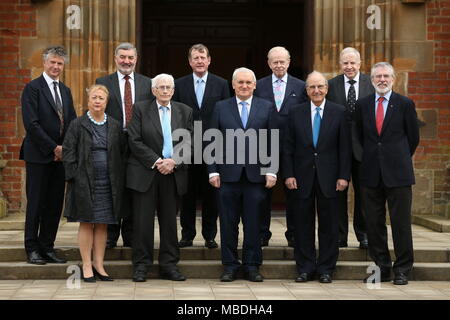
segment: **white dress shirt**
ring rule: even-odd
[[[156,105],[157,103],[158,110],[161,126],[162,128],[162,119],[164,111],[163,110],[161,107],[162,106],[156,99]],[[169,121],[171,122],[171,105],[169,101],[169,104],[167,105],[168,111],[166,112],[168,112],[167,116],[169,117]],[[161,160],[162,160],[162,158],[158,158],[153,165],[152,168],[153,170],[155,167],[157,162]]]
[[[127,127],[126,126],[125,105],[125,96],[124,98],[125,90],[125,86],[126,80],[124,79],[125,75],[124,75],[118,71],[117,72],[118,78],[120,91],[122,108],[123,118],[123,128]],[[130,79],[128,81],[130,82],[132,99],[132,103],[134,106],[135,100],[135,81],[134,72],[133,72],[129,75]]]
[[[359,94],[359,82],[360,74],[358,71],[358,73],[353,80],[357,81],[353,84],[355,89],[356,99],[357,100],[358,100]],[[346,101],[348,97],[348,92],[350,88],[351,84],[347,82],[350,80],[344,73],[344,81],[345,91]]]
[[[44,72],[43,73],[44,78],[48,85],[54,101],[56,103],[55,95],[54,86],[53,82],[55,81],[58,82],[57,91],[60,98],[61,103],[64,105],[61,94],[59,88],[59,79],[55,80],[53,79]]]
[[[314,123],[314,118],[316,114],[316,110],[317,106],[312,102],[310,102],[311,108],[311,120],[312,128]],[[320,107],[320,110],[319,113],[322,121],[323,119],[323,114],[326,101],[326,99],[324,99],[324,100],[319,107]]]

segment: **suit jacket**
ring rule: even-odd
[[[96,79],[96,84],[101,84],[107,87],[110,93],[109,100],[105,112],[110,116],[117,120],[123,124],[123,117],[122,100],[120,92],[119,83],[117,72],[115,72],[106,76]],[[155,99],[151,91],[151,80],[150,78],[135,72],[135,103],[146,100],[150,100]]]
[[[397,93],[392,92],[385,116],[380,137],[376,129],[375,112],[375,94],[370,95],[357,101],[355,115],[356,132],[363,148],[362,161],[360,169],[360,182],[361,186],[372,187],[378,187],[381,178],[385,186],[390,187],[395,187],[408,186],[414,184],[415,180],[411,156],[412,157],[419,143],[419,130],[416,111],[414,102],[410,99]]]
[[[346,107],[346,118],[349,125],[352,142],[353,155],[356,160],[361,161],[362,155],[362,148],[360,143],[357,139],[357,135],[353,133],[355,131],[353,118],[353,114],[348,110],[347,105],[347,98],[345,92],[344,75],[342,74],[335,77],[328,81],[329,86],[328,91],[326,98],[335,103],[342,105]],[[359,94],[358,99],[365,97],[375,92],[369,76],[364,74],[360,72],[360,76],[358,84],[359,88]]]
[[[251,164],[249,160],[249,155],[257,156],[260,136],[259,129],[268,129],[268,137],[270,137],[271,124],[270,123],[273,105],[268,101],[254,96],[253,97],[246,128],[243,127],[237,103],[236,96],[216,103],[211,122],[211,127],[220,130],[223,138],[223,152],[221,157],[217,155],[213,164],[208,165],[208,173],[219,173],[221,181],[226,182],[239,182],[244,168],[249,181],[255,183],[265,183],[265,175],[261,175],[261,169],[263,166],[258,158],[255,164]],[[234,147],[234,156],[232,160],[232,164],[227,164],[227,143],[228,137],[226,133],[227,128],[234,130],[241,129],[247,132],[250,128],[256,130],[256,141],[245,143],[245,150],[238,151],[236,140],[231,142]],[[241,164],[238,163],[238,156],[245,154],[245,163]],[[257,149],[251,151],[250,144]],[[267,149],[270,150],[270,144]],[[278,172],[270,172],[275,174]]]
[[[310,197],[313,187],[316,173],[321,190],[325,197],[332,198],[337,196],[336,187],[337,179],[341,179],[350,180],[351,164],[350,159],[351,153],[350,138],[347,124],[345,118],[345,110],[343,106],[334,103],[327,100],[324,107],[317,147],[314,149],[313,142],[311,116],[311,106],[310,102],[305,103],[296,108],[291,112],[287,128],[282,160],[284,169],[283,174],[284,178],[295,177],[299,188],[293,192],[300,198],[306,198]]]
[[[64,216],[73,221],[82,220],[89,221],[93,219],[92,205],[95,200],[94,189],[94,170],[91,157],[92,151],[91,151],[93,131],[91,122],[86,114],[76,119],[71,123],[63,144],[63,160],[65,171],[65,177],[67,184]],[[107,126],[107,155],[108,171],[111,187],[113,206],[113,212],[116,218],[120,217],[125,174],[124,173],[124,158],[126,150],[126,143],[121,124],[115,119],[108,117]]]
[[[202,121],[203,132],[204,131],[209,128],[214,107],[216,102],[229,98],[230,96],[228,81],[209,72],[208,75],[201,108],[199,108],[195,92],[193,73],[182,77],[175,80],[175,91],[172,99],[185,104],[192,108],[193,112],[193,121]]]
[[[62,145],[65,134],[72,120],[76,118],[76,113],[74,109],[72,96],[69,88],[59,81],[59,89],[63,106],[63,110],[64,126],[62,135],[60,135],[60,121],[54,99],[43,74],[26,85],[22,94],[22,112],[23,122],[26,133],[20,152],[20,159],[33,163],[51,163],[54,159],[54,150],[57,145]]]
[[[158,158],[162,158],[163,138],[162,128],[157,105],[156,100],[151,101],[147,100],[136,103],[133,109],[133,115],[128,127],[128,142],[131,153],[127,165],[127,179],[126,186],[131,189],[141,192],[147,191],[150,187],[156,173],[157,169],[152,167]],[[192,109],[184,104],[175,101],[171,101],[171,131],[181,128],[186,129],[192,134]],[[187,190],[187,166],[179,163],[174,172],[178,194],[183,195]],[[182,141],[173,141],[174,152],[179,148],[187,148],[191,149],[191,141],[180,140]]]

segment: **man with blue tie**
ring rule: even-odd
[[[184,129],[192,134],[192,109],[182,103],[171,101],[174,90],[174,80],[171,75],[161,74],[152,79],[152,91],[156,99],[152,101],[143,101],[136,103],[133,109],[133,115],[128,127],[129,148],[131,153],[127,165],[127,187],[132,190],[133,226],[133,254],[132,258],[134,271],[133,282],[144,282],[148,271],[153,262],[154,228],[155,211],[157,212],[160,229],[159,270],[161,278],[177,281],[182,281],[186,278],[178,271],[177,266],[180,254],[178,246],[176,214],[178,210],[180,197],[187,192],[187,169],[183,159],[177,159],[176,148],[191,149],[190,139],[183,139],[179,141],[173,141],[171,133],[178,129]]]
[[[301,105],[290,114],[286,133],[282,160],[284,170],[285,186],[293,192],[292,197],[294,209],[295,245],[294,249],[298,275],[295,282],[308,282],[317,273],[321,283],[332,283],[332,274],[335,268],[339,253],[338,242],[339,233],[338,224],[339,219],[337,191],[342,191],[347,187],[350,176],[350,163],[351,149],[350,138],[345,116],[345,108],[325,99],[328,88],[327,82],[323,74],[315,71],[308,75],[306,82],[307,93],[311,101]],[[316,258],[315,239],[315,222],[316,210],[318,217],[319,254]]]
[[[300,104],[308,100],[305,91],[305,82],[288,74],[288,70],[290,62],[290,55],[287,49],[283,47],[274,47],[268,51],[268,67],[272,70],[272,74],[263,78],[258,80],[255,92],[255,96],[268,100],[273,104],[273,108],[272,123],[273,127],[279,129],[280,137],[280,152],[283,148],[284,134],[289,112]],[[270,232],[272,192],[270,189],[267,199],[266,206],[261,216],[261,240],[262,246],[268,246],[272,234]],[[285,192],[287,200],[286,211],[286,222],[287,228],[285,235],[289,247],[294,247],[294,241],[293,237],[294,231],[292,212],[289,199],[290,199],[291,191],[285,188]],[[284,170],[281,166],[280,173]]]
[[[230,97],[228,81],[208,71],[209,66],[211,62],[211,57],[208,48],[202,44],[195,44],[189,49],[188,56],[189,64],[192,69],[193,73],[175,80],[176,87],[173,100],[181,102],[192,108],[194,121],[202,126],[202,130],[201,134],[208,128],[214,107],[216,102]],[[217,231],[217,206],[214,188],[208,182],[208,175],[205,163],[193,163],[189,166],[188,191],[183,198],[180,214],[180,222],[182,229],[182,238],[179,243],[179,247],[188,247],[193,245],[193,240],[196,235],[196,218],[197,200],[202,199],[202,235],[205,240],[205,247],[212,249],[218,247],[215,238]]]
[[[255,282],[262,282],[263,278],[259,271],[259,267],[262,263],[262,252],[259,234],[260,230],[260,221],[259,216],[264,207],[267,191],[275,185],[277,168],[265,167],[259,159],[252,161],[252,150],[256,150],[261,144],[261,132],[267,130],[270,137],[270,119],[273,106],[266,100],[253,96],[256,85],[256,79],[252,70],[245,68],[238,68],[233,72],[232,83],[235,93],[235,97],[218,102],[215,107],[210,127],[219,130],[224,140],[223,146],[227,146],[221,156],[215,154],[214,161],[208,166],[209,178],[211,185],[218,189],[218,196],[221,240],[221,254],[224,271],[220,279],[224,282],[229,282],[234,280],[241,265],[237,255],[238,235],[238,225],[242,216],[244,236],[242,255],[242,262],[246,279]],[[254,139],[250,138],[253,134]]]

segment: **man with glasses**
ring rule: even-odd
[[[351,149],[349,133],[345,118],[345,108],[325,99],[328,89],[327,81],[321,73],[315,71],[308,75],[306,82],[307,93],[311,101],[303,104],[290,113],[285,140],[283,154],[283,175],[286,187],[293,192],[294,220],[295,256],[298,274],[295,282],[306,282],[310,280],[318,273],[320,283],[331,283],[339,253],[338,242],[338,200],[337,191],[341,191],[347,188],[350,177],[350,161]],[[315,239],[315,224],[316,210],[318,217],[318,225],[319,254],[316,258]]]
[[[178,271],[177,266],[180,254],[178,246],[176,216],[180,198],[187,190],[187,169],[185,164],[176,157],[178,148],[185,150],[192,148],[190,139],[172,140],[172,132],[178,129],[186,129],[191,135],[192,131],[192,109],[181,103],[171,101],[174,91],[174,80],[172,76],[167,74],[159,74],[152,81],[152,91],[156,99],[152,101],[145,101],[136,103],[133,111],[133,116],[128,128],[130,155],[127,168],[127,187],[132,190],[133,226],[134,231],[132,260],[134,271],[133,282],[144,282],[150,267],[153,263],[154,227],[154,217],[156,211],[160,228],[159,270],[161,278],[176,281],[182,281],[186,278]]]

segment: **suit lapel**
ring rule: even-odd
[[[197,98],[195,92],[194,80],[193,75],[187,79],[189,79],[186,84],[188,92],[190,92],[191,99],[193,102],[194,106],[198,109],[200,109],[198,105]],[[206,87],[205,90],[206,92]]]
[[[373,94],[369,96],[368,95],[369,103],[366,105],[368,106],[368,110],[369,122],[372,127],[372,131],[377,135],[378,135],[377,128],[376,128],[375,109],[374,110],[375,102],[375,95]]]
[[[120,108],[120,114],[122,114],[122,102],[119,83],[119,78],[117,72],[115,73],[110,75],[110,81],[113,88],[115,98],[116,98],[118,105]]]
[[[205,102],[207,99],[211,94],[212,87],[214,86],[214,82],[213,77],[212,79],[210,72],[208,75],[207,83],[206,81],[205,89],[202,101],[202,109],[204,108]]]
[[[42,74],[41,79],[41,87],[44,93],[44,95],[47,99],[54,111],[57,113],[57,109],[54,98],[46,81],[45,80],[44,76]]]
[[[310,103],[308,103],[304,109],[302,111],[302,117],[301,121],[303,121],[303,125],[300,127],[302,127],[304,131],[304,135],[306,138],[307,143],[313,145],[312,128],[311,116]]]
[[[321,122],[320,128],[318,141],[317,143],[317,147],[319,147],[321,143],[321,142],[324,138],[322,137],[326,137],[327,132],[331,125],[333,121],[333,115],[334,111],[331,106],[330,108],[328,101],[327,103],[326,101]]]
[[[342,101],[341,104],[345,106],[347,106],[347,99],[345,90],[345,86],[344,82],[345,80],[344,75],[341,75],[339,80],[337,83],[338,96],[340,96],[342,97]]]
[[[156,100],[154,100],[151,104],[149,110],[149,117],[151,122],[154,126],[157,132],[160,134],[161,138],[163,137],[162,128],[159,114],[158,107]]]
[[[259,112],[258,103],[258,101],[256,97],[253,97],[252,102],[248,119],[246,128],[250,128],[254,120]]]
[[[290,96],[293,90],[292,80],[289,78],[292,78],[288,75],[285,92],[284,98],[279,111],[280,112],[283,110],[287,100]],[[273,94],[273,89],[272,91],[272,96]]]
[[[243,128],[242,121],[239,112],[239,106],[238,108],[236,97],[234,97],[228,101],[230,101],[230,111],[233,116],[239,125]]]
[[[359,94],[358,99],[366,96],[371,92],[368,89],[370,85],[369,78],[362,74],[360,74],[359,89]]]
[[[383,135],[384,132],[389,124],[389,123],[392,118],[393,114],[395,110],[395,103],[396,97],[394,92],[392,92],[390,99],[388,102],[388,105],[386,110],[385,119],[384,117],[381,133],[380,137],[382,135]]]

